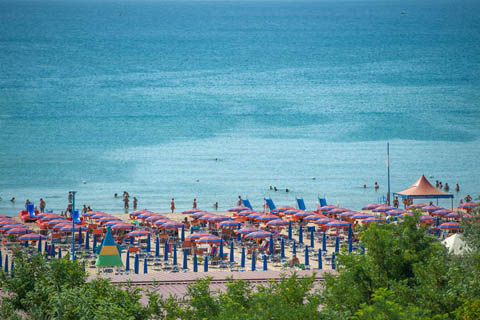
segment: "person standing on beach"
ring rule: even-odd
[[[28,204],[30,204],[30,202],[28,198],[25,203],[25,210],[28,210]]]
[[[68,195],[68,199],[69,203],[72,203],[73,196],[72,192],[69,192]]]
[[[133,209],[136,210],[137,208],[138,200],[135,196],[133,199]]]
[[[124,209],[128,210],[129,206],[129,201],[128,196],[125,196],[123,200],[124,202]]]
[[[239,194],[237,204],[238,206],[242,206],[242,200],[240,195]]]
[[[84,203],[82,210],[82,214],[88,213],[87,212],[87,207]]]
[[[174,213],[175,207],[174,198],[171,199],[171,204],[170,209],[171,207],[171,213]]]
[[[216,202],[215,201],[214,206],[215,211],[218,211],[218,202]]]
[[[44,213],[44,212],[46,205],[45,200],[44,202],[43,198],[40,198],[40,212],[43,213]]]
[[[195,209],[197,208],[197,201],[195,197],[193,200],[192,208]]]

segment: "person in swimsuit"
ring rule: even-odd
[[[171,199],[171,204],[170,209],[171,207],[171,212],[174,213],[175,207],[174,198]]]

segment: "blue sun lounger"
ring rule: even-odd
[[[320,197],[318,198],[319,200],[320,207],[328,205],[327,204],[326,199],[324,198],[320,198]]]
[[[297,204],[298,205],[298,209],[302,210],[306,210],[306,205],[305,207],[304,199],[302,198],[296,198]]]
[[[249,200],[247,199],[242,199],[242,202],[244,206],[250,208],[248,209],[253,210],[252,206]]]
[[[272,199],[270,198],[264,198],[264,199],[268,206],[270,211],[272,212],[277,209],[276,208],[276,207]]]

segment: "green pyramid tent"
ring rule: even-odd
[[[101,246],[99,250],[99,255],[97,258],[95,266],[100,267],[105,267],[124,266],[121,258],[121,252],[118,245],[114,242],[113,237],[111,233],[110,226],[107,231],[106,235],[102,242]]]

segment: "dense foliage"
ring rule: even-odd
[[[185,297],[163,297],[153,292],[142,292],[137,289],[116,287],[105,280],[88,281],[82,263],[69,261],[68,257],[46,261],[41,255],[29,257],[19,252],[15,257],[15,277],[0,273],[0,285],[8,294],[1,298],[0,319],[193,319],[406,319],[480,319],[480,218],[472,218],[463,223],[464,237],[471,250],[462,256],[452,256],[432,234],[418,224],[418,217],[412,217],[397,225],[372,225],[361,231],[361,241],[366,249],[365,254],[349,254],[344,251],[337,257],[338,275],[328,275],[322,287],[312,278],[299,278],[295,275],[264,286],[254,286],[245,281],[233,280],[228,283],[225,293],[210,290],[210,279],[204,279],[189,287]],[[148,299],[148,303],[140,303],[142,294]]]

